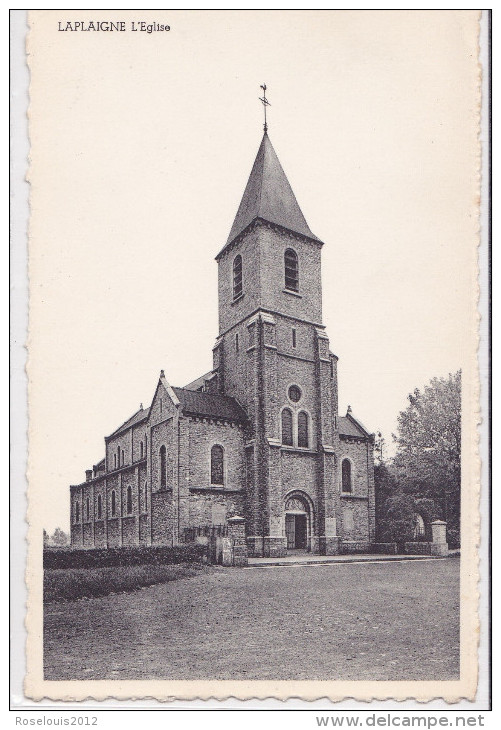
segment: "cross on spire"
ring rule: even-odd
[[[263,105],[264,109],[264,132],[267,133],[268,127],[267,122],[267,118],[266,107],[271,105],[270,104],[269,102],[266,98],[266,88],[267,90],[266,84],[264,84],[259,87],[263,90],[263,97],[259,97],[259,98]]]

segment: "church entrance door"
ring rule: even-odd
[[[286,513],[285,518],[285,526],[288,550],[307,550],[307,514],[296,514]]]
[[[309,549],[309,509],[307,503],[300,497],[295,496],[288,499],[285,506],[285,530],[287,545],[287,550],[301,550],[305,551]]]

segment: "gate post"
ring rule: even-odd
[[[432,533],[431,554],[435,556],[439,556],[443,557],[448,555],[448,545],[446,541],[446,527],[447,523],[444,521],[436,520],[431,523]]]
[[[223,539],[223,565],[240,567],[248,565],[248,554],[245,533],[245,518],[239,516],[235,516],[227,519],[228,527],[228,537]]]

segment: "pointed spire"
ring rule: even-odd
[[[265,132],[259,149],[226,245],[227,245],[257,218],[261,218],[271,223],[277,224],[287,229],[315,240],[320,241],[311,231],[300,209],[294,194],[280,163],[267,133]]]

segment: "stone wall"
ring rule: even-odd
[[[209,492],[205,492],[201,490],[191,490],[189,498],[189,523],[184,527],[193,526],[218,525],[224,524],[228,517],[241,514],[244,509],[244,494],[229,494]]]
[[[139,544],[138,533],[136,523],[136,519],[134,516],[122,518],[122,546],[130,546]]]
[[[318,323],[322,322],[321,277],[321,244],[263,225],[259,227],[259,238],[261,306],[272,311],[287,313],[296,318]],[[299,271],[299,290],[298,294],[285,291],[284,254],[288,248],[294,249],[298,257]]]
[[[218,263],[219,324],[219,332],[225,331],[250,314],[259,306],[260,299],[259,292],[259,279],[260,275],[258,245],[258,228],[248,234],[236,245],[222,255]],[[243,297],[233,303],[233,261],[239,253],[242,257],[242,271]]]
[[[210,467],[212,446],[219,444],[224,448],[224,488],[235,490],[245,489],[246,473],[243,430],[240,426],[210,419],[192,418],[189,422],[189,487],[211,487],[211,472]]]
[[[151,467],[151,488],[153,492],[157,491],[161,488],[160,469],[160,450],[162,446],[166,446],[166,485],[169,489],[173,487],[174,478],[177,472],[178,445],[177,438],[177,429],[175,428],[174,419],[171,417],[161,422],[151,429],[151,453],[149,458]]]
[[[368,447],[366,442],[360,442],[348,441],[341,438],[339,442],[339,449],[338,488],[340,495],[340,507],[341,513],[338,525],[340,534],[343,540],[354,541],[372,541],[374,537],[371,525],[373,518],[373,505],[371,510],[371,479],[370,470],[372,461],[368,465]],[[341,465],[344,458],[349,458],[351,463],[352,485],[352,494],[342,494],[342,472]]]
[[[172,491],[166,491],[164,492],[157,492],[152,494],[152,544],[157,545],[173,545],[173,516]]]
[[[340,535],[343,540],[354,541],[369,541],[369,521],[368,504],[366,500],[361,500],[346,496],[341,496],[341,516],[340,525],[338,524]]]

